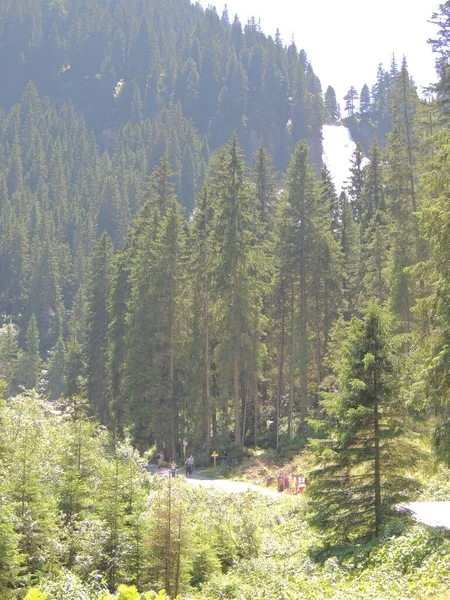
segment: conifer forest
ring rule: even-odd
[[[232,14],[185,0],[0,0],[0,600],[191,600],[450,599],[450,528],[428,528],[398,508],[406,502],[450,502],[450,0],[429,9],[435,35],[428,43],[436,64],[436,81],[420,96],[405,56],[367,75],[367,84],[338,98],[332,86],[324,90],[305,49],[262,31],[256,15],[245,24]],[[339,190],[323,158],[324,126],[346,126],[356,144],[345,185]],[[269,491],[234,494],[194,484],[183,477],[186,454],[195,456],[196,477],[253,480]],[[307,473],[306,494],[277,494],[271,482],[280,471]],[[176,478],[155,467],[159,453],[179,464]]]

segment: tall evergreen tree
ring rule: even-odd
[[[28,389],[34,389],[39,381],[41,364],[40,351],[40,340],[39,331],[35,315],[33,314],[30,319],[26,332],[25,349],[22,353],[20,362],[21,362],[19,381]]]
[[[398,397],[398,373],[396,369],[390,340],[391,330],[387,317],[372,303],[362,321],[355,317],[349,325],[347,338],[340,350],[340,356],[335,363],[338,379],[338,389],[325,394],[322,404],[325,414],[325,420],[317,425],[328,434],[326,440],[318,440],[314,445],[319,464],[311,474],[310,501],[310,520],[313,525],[327,532],[328,539],[348,542],[367,537],[380,536],[383,521],[392,513],[413,482],[399,476],[399,472],[406,463],[413,461],[414,454],[406,452],[400,439],[404,422],[404,409]]]
[[[312,248],[317,213],[317,202],[314,191],[314,177],[309,160],[308,148],[305,142],[299,142],[293,155],[287,174],[286,186],[285,221],[285,236],[279,243],[286,248],[281,252],[287,262],[286,268],[290,274],[291,296],[291,306],[289,319],[291,332],[290,339],[290,388],[288,412],[288,435],[293,436],[293,418],[295,387],[296,357],[298,355],[298,401],[302,427],[304,427],[308,406],[308,365],[310,356],[309,347],[308,324],[308,275],[311,271]],[[295,348],[299,349],[299,355]]]
[[[426,368],[422,378],[426,396],[432,412],[438,415],[434,435],[434,444],[437,455],[445,464],[450,465],[450,367],[449,344],[450,334],[448,317],[449,313],[448,298],[449,274],[448,267],[449,255],[448,230],[449,216],[447,194],[450,185],[449,174],[450,131],[446,128],[435,135],[435,151],[428,162],[420,189],[423,206],[420,215],[422,228],[430,242],[430,257],[426,263],[425,275],[427,284],[432,291],[430,299],[423,298],[421,302],[426,304],[426,310],[430,311],[430,330],[427,335],[426,354]]]
[[[89,278],[87,284],[87,305],[86,334],[84,351],[86,363],[87,387],[87,394],[93,410],[103,424],[110,424],[110,385],[108,369],[108,332],[109,318],[108,307],[110,298],[113,272],[113,245],[108,235],[104,233],[97,243],[91,259]]]
[[[329,85],[324,95],[325,105],[325,122],[330,123],[334,123],[340,118],[337,100],[335,90]]]
[[[360,277],[363,284],[363,292],[361,300],[362,304],[375,297],[381,305],[387,300],[387,291],[386,270],[388,254],[387,226],[388,220],[386,209],[385,188],[383,170],[383,152],[375,140],[370,153],[370,163],[365,167],[364,184],[361,194],[361,220],[360,229],[361,251],[361,266]]]
[[[437,56],[435,63],[436,65],[436,70],[439,80],[433,87],[434,90],[437,94],[437,98],[443,119],[447,122],[450,109],[450,69],[449,64],[450,42],[450,27],[449,23],[450,13],[450,3],[448,0],[439,5],[439,11],[433,13],[431,22],[438,27],[438,36],[429,40],[433,51]]]
[[[257,295],[256,272],[257,260],[251,210],[252,206],[251,189],[244,177],[244,165],[242,155],[238,145],[237,137],[233,136],[229,144],[221,150],[217,158],[217,179],[212,190],[214,197],[214,217],[212,225],[212,235],[214,253],[212,274],[215,290],[219,345],[216,349],[217,360],[226,392],[230,389],[233,400],[234,430],[234,440],[236,445],[240,446],[242,442],[242,389],[246,389],[243,379],[245,359],[257,351],[258,344],[257,333],[254,328],[256,314],[260,309]]]
[[[9,393],[16,375],[19,348],[18,347],[18,331],[16,326],[11,322],[0,328],[0,379],[5,383],[5,394]]]

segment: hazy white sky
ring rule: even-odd
[[[359,92],[365,82],[370,87],[375,83],[378,64],[382,63],[387,70],[390,65],[392,53],[396,54],[398,64],[406,56],[410,73],[418,86],[425,86],[435,80],[434,57],[426,40],[435,34],[436,28],[427,22],[443,0],[379,0],[375,3],[362,0],[199,0],[203,6],[215,5],[220,16],[226,2],[231,20],[237,12],[243,26],[251,16],[261,20],[262,31],[272,35],[279,28],[284,42],[288,44],[293,34],[298,48],[305,50],[316,74],[320,78],[323,90],[330,84],[335,89],[339,103],[343,104],[342,98],[352,84]]]

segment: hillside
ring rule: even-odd
[[[0,104],[8,109],[18,102],[27,83],[32,80],[41,96],[47,96],[56,107],[71,100],[77,112],[84,115],[88,127],[97,135],[113,133],[125,123],[135,123],[147,118],[152,120],[164,109],[169,109],[180,103],[185,117],[191,120],[201,136],[206,136],[211,151],[227,142],[233,132],[237,132],[248,158],[263,140],[281,170],[286,168],[290,151],[300,138],[308,137],[315,147],[315,160],[320,161],[321,88],[304,51],[299,52],[293,43],[286,51],[281,41],[265,37],[255,21],[244,25],[236,21],[231,24],[211,10],[185,0],[132,1],[68,0],[26,2],[6,0],[0,10],[0,42],[4,58],[0,71]]]

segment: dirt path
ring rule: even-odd
[[[195,486],[215,489],[230,493],[244,493],[249,491],[253,491],[269,497],[277,497],[281,496],[278,492],[272,489],[254,485],[254,484],[231,480],[223,479],[212,479],[204,478],[200,475],[194,472],[193,476],[185,480],[190,484]],[[148,465],[148,471],[154,474],[159,473],[161,477],[169,477],[169,470],[165,468],[160,470],[157,469],[156,465]],[[177,477],[185,477],[184,473],[180,468],[177,472]]]
[[[410,513],[416,520],[431,527],[440,528],[444,528],[450,530],[450,502],[446,501],[441,501],[439,502],[414,502],[402,504],[399,506],[400,510]]]
[[[404,512],[408,512],[414,518],[418,521],[431,527],[450,529],[450,502],[443,502],[416,502],[406,503],[399,505],[399,509]],[[204,478],[196,473],[190,478],[185,479],[191,485],[220,490],[229,493],[244,493],[248,491],[254,491],[271,498],[280,498],[282,495],[273,489],[255,485],[250,483],[224,479],[212,479]],[[169,476],[169,470],[165,468],[160,470],[157,469],[156,465],[149,465],[148,470],[154,474],[158,473],[163,477]],[[176,474],[180,477],[185,477],[184,473],[180,468]]]

